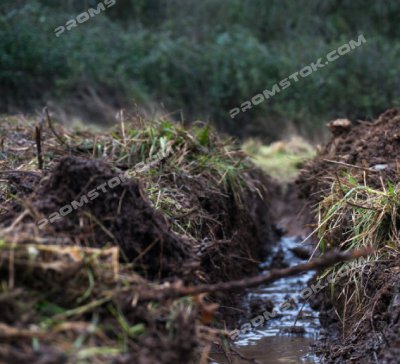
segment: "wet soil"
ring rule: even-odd
[[[312,309],[307,301],[303,300],[300,295],[302,291],[308,287],[308,283],[314,276],[314,272],[309,272],[300,276],[284,278],[265,286],[258,287],[247,291],[247,311],[242,319],[237,325],[239,332],[234,344],[234,351],[232,355],[226,354],[235,363],[255,362],[264,364],[281,363],[319,363],[312,347],[319,335],[320,325],[317,312]],[[301,263],[304,258],[299,258],[292,252],[298,248],[307,249],[298,238],[284,236],[279,242],[274,249],[273,255],[261,265],[263,270],[268,271],[274,268],[286,266],[291,266]],[[227,358],[217,352],[211,355],[217,364],[229,363]]]
[[[366,309],[361,310],[355,305],[348,304],[345,322],[340,321],[335,310],[343,308],[345,304],[337,292],[332,299],[325,293],[314,299],[313,307],[321,312],[320,318],[326,334],[321,339],[318,346],[317,352],[324,357],[330,363],[398,363],[400,356],[400,343],[399,339],[400,329],[400,276],[399,261],[374,265],[373,270],[364,274],[366,283],[364,293],[368,298],[369,304]]]
[[[228,360],[223,354],[213,354],[214,364],[243,364],[247,363],[270,364],[275,364],[279,363],[286,364],[307,364],[316,363],[314,356],[310,352],[310,347],[314,342],[314,340],[300,336],[285,336],[283,337],[275,336],[273,337],[264,337],[254,341],[248,345],[244,345],[237,349],[237,354]]]
[[[271,203],[271,214],[277,230],[284,235],[293,237],[297,237],[301,240],[305,239],[312,231],[312,218],[313,216],[311,204],[299,195],[297,186],[293,183],[283,184],[276,181],[270,186],[273,190],[273,197]],[[296,249],[300,255],[304,256],[309,255],[309,251],[305,250],[299,245]]]
[[[363,294],[367,304],[359,307],[354,301],[345,302],[340,292],[345,283],[344,279],[335,283],[335,292],[326,289],[313,299],[313,307],[320,311],[321,322],[325,330],[324,339],[319,342],[319,353],[328,363],[400,363],[400,343],[399,339],[400,327],[399,310],[400,260],[391,258],[379,262],[364,269],[359,283],[363,288]],[[382,190],[389,180],[394,186],[398,186],[400,145],[400,109],[392,109],[385,112],[376,121],[351,123],[347,122],[330,123],[329,127],[334,134],[331,140],[314,160],[305,165],[304,169],[297,181],[300,196],[314,206],[330,194],[331,183],[344,173],[349,174],[361,184],[365,183],[374,188]],[[339,232],[332,238],[338,243],[345,240],[344,235]],[[345,319],[338,319],[338,312],[346,312]]]

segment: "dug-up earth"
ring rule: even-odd
[[[162,295],[186,287],[224,282],[258,274],[259,264],[269,253],[277,234],[273,221],[289,228],[289,235],[316,235],[315,255],[334,249],[348,250],[373,246],[373,255],[343,264],[339,264],[320,273],[320,280],[331,276],[329,287],[312,298],[312,306],[319,311],[325,335],[317,345],[317,353],[328,363],[399,363],[400,352],[400,189],[398,157],[400,153],[400,110],[391,109],[372,122],[353,122],[343,119],[327,124],[334,137],[310,162],[303,163],[314,155],[314,149],[296,139],[264,147],[251,140],[244,146],[255,162],[285,183],[279,186],[261,172],[232,140],[219,138],[206,124],[196,124],[189,129],[165,120],[150,123],[139,119],[123,121],[111,130],[94,132],[79,127],[69,131],[54,123],[46,112],[37,120],[20,117],[2,117],[0,128],[0,363],[73,363],[206,364],[214,344],[221,352],[229,349],[229,331],[246,313],[240,294]],[[302,170],[294,185],[293,181],[300,165]]]
[[[319,246],[323,251],[338,247],[345,250],[352,248],[369,245],[376,251],[367,259],[362,258],[348,266],[346,275],[334,281],[312,304],[321,311],[320,319],[326,334],[318,348],[319,352],[328,363],[400,363],[400,357],[400,172],[399,167],[400,145],[400,109],[392,109],[383,113],[378,119],[371,122],[352,123],[348,120],[338,120],[327,124],[333,135],[332,139],[312,162],[307,163],[297,182],[301,196],[308,201],[316,216],[314,222],[320,239]]]
[[[189,130],[168,121],[146,123],[141,120],[126,121],[106,132],[94,132],[81,129],[67,130],[53,123],[45,112],[40,120],[17,117],[2,117],[0,125],[0,363],[129,363],[152,364],[206,363],[213,342],[222,343],[226,340],[228,329],[240,311],[239,296],[232,294],[201,295],[159,299],[156,293],[163,289],[226,281],[257,274],[259,264],[268,252],[274,238],[268,203],[270,197],[267,188],[270,182],[232,141],[220,139],[205,125],[195,125]]]

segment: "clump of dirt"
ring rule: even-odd
[[[343,277],[337,280],[313,299],[313,307],[321,311],[321,322],[327,332],[327,337],[318,344],[320,353],[329,363],[398,363],[400,352],[398,337],[400,330],[399,287],[400,279],[398,247],[398,236],[388,233],[389,240],[383,248],[376,243],[376,249],[386,249],[388,243],[392,248],[375,258],[361,262],[361,268],[357,269],[350,277]],[[306,164],[297,181],[301,197],[310,201],[313,206],[322,205],[322,211],[333,211],[335,200],[338,195],[342,204],[345,200],[344,181],[351,181],[351,187],[362,186],[386,193],[390,190],[393,196],[397,196],[399,177],[398,157],[400,153],[400,109],[392,109],[385,112],[375,121],[351,124],[347,119],[329,123],[328,127],[333,132],[333,138],[321,151],[315,159]],[[351,236],[355,235],[350,214],[341,217],[341,223],[328,235],[324,236],[325,243],[331,241],[333,246],[346,246],[344,242]],[[350,210],[370,216],[364,212],[376,207],[367,204],[361,205],[349,203]],[[381,226],[383,237],[389,230],[390,222],[385,230],[385,219]],[[325,217],[316,216],[314,221]],[[391,213],[396,216],[396,208]],[[364,231],[358,231],[360,237]],[[396,217],[393,221],[396,227]],[[388,201],[394,199],[389,196]]]
[[[244,191],[239,205],[233,195],[233,191],[225,193],[215,189],[210,189],[210,184],[207,176],[200,176],[195,180],[183,175],[174,176],[177,185],[185,186],[184,194],[186,198],[195,209],[186,216],[179,216],[177,221],[187,226],[190,222],[193,226],[193,236],[198,238],[198,242],[193,242],[197,254],[200,259],[202,271],[208,272],[203,281],[209,283],[214,283],[221,280],[237,279],[245,275],[256,274],[258,270],[258,265],[270,250],[271,244],[265,244],[265,241],[274,241],[274,232],[272,228],[268,202],[270,197],[264,186],[270,185],[270,180],[257,170],[253,170],[246,176],[247,182],[257,182],[261,195],[248,191]],[[166,181],[162,178],[159,182],[162,188],[171,185],[171,181]],[[204,217],[203,221],[197,223],[196,216]],[[230,253],[235,250],[235,255]]]
[[[142,272],[150,278],[172,276],[186,273],[181,262],[192,259],[193,255],[188,244],[181,238],[172,233],[164,217],[153,209],[143,195],[138,182],[132,179],[128,180],[114,172],[103,161],[74,157],[66,157],[61,159],[48,178],[43,183],[32,198],[32,207],[44,216],[50,216],[65,206],[70,206],[72,201],[82,202],[82,206],[46,226],[46,235],[65,237],[74,245],[78,241],[80,245],[91,247],[119,246],[121,250],[121,256],[128,262],[134,262],[136,269]],[[82,196],[90,195],[90,191],[96,191],[98,197],[92,200],[88,199],[82,201]],[[109,185],[111,180],[119,184],[112,189]],[[72,209],[66,208],[67,213]]]
[[[333,180],[342,173],[350,173],[361,182],[365,181],[370,187],[382,188],[382,181],[391,181],[397,184],[399,173],[398,157],[400,153],[400,109],[391,109],[384,112],[376,121],[361,121],[351,127],[340,129],[334,132],[334,137],[321,151],[317,157],[305,165],[303,171],[297,179],[297,184],[302,197],[311,200],[314,204],[320,202],[328,193]]]

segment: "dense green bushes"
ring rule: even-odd
[[[400,104],[400,31],[399,26],[400,3],[394,0],[382,2],[367,0],[283,1],[195,0],[119,0],[114,7],[56,38],[54,29],[87,9],[96,5],[97,1],[68,1],[59,6],[48,0],[36,1],[4,2],[0,15],[0,112],[38,107],[48,100],[64,100],[96,91],[105,102],[118,108],[133,99],[140,105],[153,101],[171,111],[182,110],[186,119],[211,119],[223,130],[237,135],[256,134],[271,138],[281,134],[290,124],[305,132],[317,130],[327,119],[338,116],[357,118],[372,117],[388,107]],[[366,37],[367,43],[256,107],[232,120],[229,116],[229,110],[328,53],[362,33]]]

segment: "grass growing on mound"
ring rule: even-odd
[[[117,166],[128,171],[132,177],[150,178],[156,175],[161,176],[164,172],[173,173],[184,173],[194,178],[205,173],[218,185],[222,186],[227,192],[232,191],[237,198],[244,188],[248,187],[242,173],[251,166],[245,154],[241,152],[232,138],[222,139],[210,129],[208,125],[197,124],[190,129],[185,129],[182,125],[167,121],[159,120],[148,124],[142,121],[137,124],[123,123],[112,130],[110,134],[97,137],[95,141],[88,139],[79,140],[77,147],[84,144],[87,149],[93,149],[93,155],[108,159]]]
[[[317,230],[320,241],[318,246],[322,252],[334,248],[339,248],[346,251],[357,248],[370,246],[374,247],[374,253],[367,258],[360,258],[350,263],[339,264],[325,271],[321,278],[332,275],[331,290],[332,296],[336,293],[339,299],[343,300],[343,312],[338,313],[344,324],[346,320],[347,307],[350,302],[356,302],[357,311],[353,315],[363,312],[365,307],[370,304],[369,299],[365,294],[365,288],[376,263],[383,261],[390,261],[398,258],[400,253],[400,189],[388,181],[385,186],[382,180],[382,189],[374,189],[365,184],[361,184],[349,174],[338,178],[332,184],[330,193],[320,202],[318,209],[319,222]],[[341,278],[339,271],[344,274],[346,278]]]
[[[218,199],[233,196],[236,209],[240,210],[244,208],[242,198],[246,190],[260,195],[263,188],[246,176],[253,166],[246,154],[241,151],[232,138],[221,139],[208,125],[200,123],[195,124],[191,129],[185,129],[182,125],[166,120],[161,120],[148,123],[139,120],[136,125],[122,122],[119,126],[115,127],[109,136],[102,136],[94,142],[87,140],[79,141],[93,148],[94,155],[108,159],[116,166],[126,171],[130,177],[140,178],[145,188],[145,192],[155,208],[171,218],[171,226],[174,232],[195,240],[205,237],[199,231],[207,225],[210,231],[214,229],[213,216],[195,201],[192,195],[201,195],[199,199],[208,196],[214,196]]]

